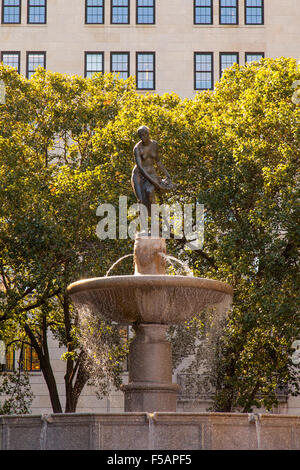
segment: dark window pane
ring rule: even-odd
[[[85,58],[85,76],[89,78],[91,78],[94,73],[99,73],[99,72],[103,73],[103,53],[86,53]]]
[[[155,6],[154,4],[154,0],[137,0],[137,23],[140,24],[154,24],[154,10]]]
[[[238,22],[238,4],[237,0],[220,0],[220,23],[223,24],[237,24]]]
[[[104,3],[103,5],[104,0],[86,0],[86,23],[89,24],[103,24],[104,22],[104,16],[103,12],[104,8]]]
[[[213,89],[213,68],[212,53],[195,53],[195,89],[200,90],[209,89]]]
[[[127,53],[112,53],[111,58],[111,72],[116,73],[120,79],[127,79],[129,76],[129,57]]]
[[[8,65],[17,69],[18,72],[19,70],[19,53],[9,52],[7,53],[3,52],[2,55],[2,62],[6,65]]]
[[[3,0],[3,17],[2,19],[3,23],[20,23],[21,19],[21,0]]]
[[[14,371],[19,365],[21,370],[32,371],[40,371],[40,363],[36,352],[33,347],[29,344],[23,344],[20,353],[19,360],[16,360],[16,355],[15,351],[12,346],[8,346],[6,350],[6,360],[5,371]]]
[[[46,21],[46,0],[29,0],[28,5],[29,10],[28,11],[28,23],[38,23],[38,24],[47,22]]]
[[[112,2],[112,10],[111,15],[112,13],[111,22],[114,24],[128,24],[129,22],[129,0],[111,0]]]
[[[31,371],[36,371],[40,370],[40,364],[37,353],[31,345],[25,344],[27,345],[23,345],[23,348],[22,353],[20,359],[21,364],[21,368],[22,370]]]
[[[195,0],[194,6],[195,10],[194,15],[195,24],[212,24],[212,0]]]
[[[137,89],[154,89],[154,53],[137,53]]]
[[[247,53],[246,56],[246,63],[250,63],[256,61],[258,61],[264,57],[264,54],[262,53]]]
[[[261,0],[245,0],[246,9],[245,11],[246,15],[245,22],[247,24],[263,24],[263,1]]]
[[[8,371],[14,371],[15,369],[15,352],[12,346],[8,346],[6,350],[6,359],[5,370]]]
[[[234,63],[238,63],[238,54],[236,53],[230,53],[226,54],[221,54],[220,57],[220,71],[222,76],[223,71],[228,68],[232,66],[233,66]]]
[[[30,79],[34,73],[36,69],[40,66],[45,68],[45,54],[43,53],[29,53],[27,57],[27,78]]]

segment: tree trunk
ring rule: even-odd
[[[62,413],[62,409],[57,388],[56,380],[55,379],[51,365],[47,343],[47,332],[45,329],[45,324],[42,332],[43,338],[43,343],[41,346],[36,339],[30,327],[25,323],[25,331],[31,342],[31,343],[37,354],[40,362],[40,366],[48,389],[51,403],[52,407],[54,413]]]
[[[67,413],[76,412],[79,397],[81,393],[89,378],[89,375],[85,368],[84,363],[84,356],[82,352],[77,361],[75,366],[72,370],[71,375],[65,377],[66,397],[66,401],[65,412]],[[73,381],[76,376],[75,383]]]
[[[84,365],[84,354],[82,351],[76,361],[70,357],[67,358],[66,374],[64,378],[65,382],[66,401],[65,410],[66,413],[76,412],[79,397],[89,377]],[[71,332],[70,305],[65,295],[64,298],[63,304],[64,312],[64,319],[66,334],[68,352],[74,352],[74,343]]]

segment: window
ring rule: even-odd
[[[264,53],[262,52],[254,53],[256,52],[253,52],[249,53],[245,53],[245,63],[250,63],[255,61],[259,61],[260,59],[264,58]]]
[[[104,0],[86,0],[85,19],[85,23],[88,24],[103,24],[104,22]]]
[[[138,52],[136,56],[136,73],[137,89],[144,90],[155,90],[155,52]]]
[[[129,53],[127,52],[112,52],[111,55],[111,72],[114,73],[118,74],[118,77],[122,79],[127,79],[129,76]]]
[[[129,0],[111,0],[111,23],[114,24],[129,24]]]
[[[213,89],[213,53],[209,53],[195,52],[194,55],[194,89],[198,90]]]
[[[104,53],[102,52],[86,52],[85,55],[85,77],[90,78],[91,78],[94,73],[104,72]]]
[[[39,371],[40,369],[40,364],[37,353],[36,352],[32,346],[28,344],[24,345],[23,346],[20,356],[20,360],[21,370],[30,371]]]
[[[6,349],[6,355],[4,369],[6,371],[14,371],[15,369],[15,350],[10,346],[9,345]]]
[[[194,0],[194,24],[213,24],[213,7],[212,0]]]
[[[220,24],[238,24],[238,0],[220,0]]]
[[[21,0],[3,0],[2,3],[2,23],[7,24],[20,24],[21,22]]]
[[[18,73],[20,73],[20,52],[2,52],[1,55],[1,62],[2,60],[3,64],[8,65],[17,69]]]
[[[260,25],[264,24],[264,4],[263,0],[245,0],[245,24],[250,25]]]
[[[32,345],[28,344],[23,344],[20,353],[18,362],[16,365],[16,352],[12,346],[8,346],[6,350],[6,363],[4,367],[5,371],[14,371],[19,366],[21,370],[30,371],[40,371],[40,363],[37,354]]]
[[[235,53],[229,53],[225,52],[227,53],[220,53],[220,78],[222,75],[223,71],[227,68],[231,67],[234,63],[239,63],[239,54],[234,52]]]
[[[40,66],[44,68],[46,67],[46,53],[44,52],[27,52],[27,64],[26,75],[28,79],[30,79],[34,73],[36,69]]]
[[[46,22],[46,0],[28,0],[28,15],[27,22],[30,24],[45,24]]]
[[[137,0],[136,23],[139,24],[154,24],[155,22],[155,0]]]

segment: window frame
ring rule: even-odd
[[[259,55],[263,56],[260,58],[265,58],[265,53],[263,52],[245,52],[245,64],[246,64],[250,63],[247,60],[247,55]]]
[[[34,25],[48,24],[47,23],[47,0],[43,0],[45,1],[45,7],[44,5],[45,13],[45,21],[43,22],[31,22],[29,21],[30,17],[30,8],[34,8],[35,7],[30,7],[30,1],[33,1],[31,0],[27,0],[27,24]]]
[[[37,373],[41,372],[41,364],[39,360],[38,356],[32,344],[27,342],[22,344],[20,349],[18,349],[19,354],[19,358],[18,362],[19,366],[19,370],[22,372]],[[3,369],[4,372],[15,372],[17,369],[17,362],[16,351],[14,348],[12,351],[12,368],[7,368],[7,357],[10,352],[8,346],[6,349],[6,362]],[[33,356],[35,353],[39,364],[39,368],[33,368]],[[29,362],[24,359],[25,349],[28,348],[27,353],[28,351],[29,357]],[[29,367],[25,366],[29,365]]]
[[[152,23],[148,23],[138,22],[138,12],[139,8],[152,8],[152,7],[140,7],[138,4],[139,0],[136,0],[136,24],[139,25],[155,25],[156,23],[156,0],[153,0],[153,18],[153,22]]]
[[[197,23],[196,20],[196,8],[202,8],[198,6],[196,6],[196,0],[194,0],[193,20],[195,26],[196,25],[212,25],[213,23],[213,11],[214,5],[213,0],[210,0],[211,4],[210,8],[211,14],[211,19],[210,23]]]
[[[19,0],[19,21],[17,22],[4,22],[4,10],[6,6],[5,5],[5,0],[2,0],[2,4],[1,19],[1,24],[10,25],[17,24],[21,24],[22,12],[22,2],[23,1]]]
[[[126,25],[130,24],[130,0],[127,0],[127,7],[120,7],[123,8],[128,8],[128,21],[126,22],[121,22],[123,23],[118,22],[116,23],[112,21],[113,19],[113,8],[118,8],[118,7],[113,5],[113,1],[115,0],[110,0],[111,12],[110,11],[111,15],[110,22],[112,25]]]
[[[29,373],[36,372],[41,372],[41,365],[37,354],[32,344],[28,344],[23,345],[24,347],[21,348],[19,361],[20,359],[20,370],[23,372],[31,372]],[[33,368],[33,351],[36,355],[39,363],[39,368]],[[27,345],[29,356],[29,367],[27,368],[26,360],[24,357],[25,353],[25,349]]]
[[[154,51],[137,51],[136,54],[136,89],[140,91],[152,91],[156,89],[156,52]],[[151,88],[139,88],[138,85],[138,72],[140,72],[138,69],[138,58],[139,54],[150,55],[154,56],[153,57],[153,87]]]
[[[87,56],[90,55],[101,55],[102,57],[102,71],[95,71],[92,73],[104,73],[104,51],[85,51],[84,54],[84,76],[85,78],[89,78],[86,73],[91,71],[87,70]]]
[[[3,56],[6,54],[13,54],[18,56],[18,65],[17,72],[20,74],[21,52],[22,51],[1,51],[1,62],[3,62]]]
[[[43,55],[44,57],[44,63],[43,68],[46,69],[46,51],[26,51],[26,78],[29,79],[29,73],[32,72],[28,67],[29,65],[29,57],[31,54],[34,55]],[[34,71],[33,72],[34,74]]]
[[[8,347],[6,345],[5,357],[5,361],[6,361],[4,365],[3,370],[5,372],[14,372],[16,369],[16,352],[14,348],[11,352],[10,352]],[[7,357],[8,359],[8,354],[11,354],[12,352],[12,361],[11,359],[12,364],[12,368],[8,368],[8,364]]]
[[[236,55],[237,57],[237,61],[235,63],[239,64],[239,52],[235,51],[233,52],[230,51],[226,52],[219,52],[219,76],[221,80],[221,78],[223,73],[222,68],[222,64],[221,57],[225,55]]]
[[[219,0],[219,24],[222,25],[234,26],[239,24],[239,0],[235,0],[236,2],[236,7],[227,6],[224,7],[221,5],[222,1],[223,0]],[[223,23],[222,20],[222,13],[221,15],[222,8],[227,8],[225,9],[234,8],[236,9],[236,22],[234,23]]]
[[[213,90],[214,88],[214,54],[213,52],[199,51],[195,51],[194,54],[194,90],[196,91]],[[202,71],[205,73],[210,73],[211,75],[211,88],[197,88],[196,85],[196,72],[197,74],[196,65],[196,56],[198,55],[206,55],[211,57],[211,70],[209,71]]]
[[[113,55],[126,55],[127,57],[127,67],[128,79],[130,76],[130,52],[128,51],[111,51],[110,54],[110,72],[113,73],[117,73],[115,74],[121,73],[121,71],[117,71],[117,72],[112,70],[113,60]]]
[[[85,0],[85,24],[88,25],[95,25],[104,24],[105,22],[105,0],[102,0],[102,22],[89,22],[87,21],[88,17],[88,8],[99,8],[99,6],[89,6],[88,4],[88,0]]]
[[[259,26],[264,25],[264,0],[260,0],[262,1],[262,5],[261,7],[247,6],[247,0],[244,0],[244,19],[245,25],[250,25]],[[262,16],[262,22],[260,23],[251,23],[247,22],[247,8],[261,8]]]

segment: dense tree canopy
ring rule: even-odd
[[[108,74],[86,79],[39,70],[29,82],[5,65],[0,68],[0,77],[6,84],[6,105],[0,105],[0,273],[5,289],[0,298],[0,329],[6,342],[31,340],[38,353],[55,412],[62,410],[52,370],[47,345],[47,330],[51,330],[65,348],[67,405],[65,411],[74,411],[83,386],[90,377],[86,356],[78,341],[77,317],[65,294],[66,285],[79,278],[104,275],[109,267],[121,256],[132,252],[132,240],[98,240],[95,230],[98,220],[96,210],[100,202],[113,203],[117,208],[119,195],[128,197],[129,204],[135,202],[130,185],[130,177],[133,165],[132,149],[137,140],[136,131],[141,124],[147,125],[158,142],[164,163],[177,185],[176,191],[167,195],[165,202],[199,202],[205,205],[205,239],[203,249],[192,251],[182,250],[182,240],[169,240],[168,251],[187,262],[197,276],[205,276],[226,281],[233,285],[235,292],[233,308],[226,322],[215,329],[207,329],[207,339],[195,346],[195,338],[203,333],[201,320],[170,330],[176,363],[192,350],[196,352],[187,372],[194,374],[204,365],[207,369],[207,381],[216,391],[214,409],[221,411],[240,409],[247,411],[255,404],[269,406],[276,402],[276,388],[288,384],[298,393],[298,370],[291,361],[292,343],[299,333],[300,324],[299,311],[299,106],[293,97],[295,93],[294,83],[300,78],[294,59],[265,59],[242,67],[237,65],[226,71],[214,91],[201,92],[193,99],[182,100],[174,94],[158,95],[141,95],[135,92],[133,80],[119,80]],[[115,330],[104,323],[98,332],[112,354],[106,355],[106,375],[101,375],[104,394],[110,377],[118,384],[126,347]],[[133,272],[128,260],[118,266],[118,273]]]

